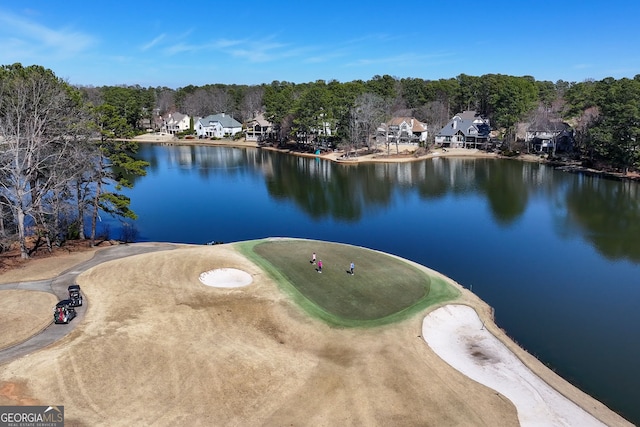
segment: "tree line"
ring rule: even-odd
[[[369,144],[379,125],[394,116],[410,116],[428,124],[431,138],[454,114],[471,109],[489,120],[498,138],[513,149],[528,149],[521,144],[522,135],[518,134],[518,125],[534,122],[540,115],[556,123],[567,123],[575,134],[575,147],[571,155],[590,164],[601,164],[622,170],[638,167],[638,110],[640,77],[577,82],[559,81],[539,81],[531,76],[513,76],[498,74],[475,76],[462,74],[456,77],[436,80],[416,78],[397,78],[387,75],[377,75],[367,81],[359,80],[344,82],[320,80],[306,83],[279,81],[257,85],[214,84],[173,89],[165,87],[143,88],[138,86],[106,87],[79,87],[84,99],[96,104],[106,102],[117,107],[119,113],[132,126],[141,130],[145,127],[153,128],[153,117],[177,111],[192,116],[204,116],[225,111],[244,124],[261,112],[275,127],[274,138],[278,141],[292,141],[317,144],[327,142],[347,149]]]
[[[371,79],[346,82],[320,80],[307,83],[279,81],[257,85],[215,84],[177,88],[129,86],[73,86],[43,67],[14,64],[0,67],[0,234],[5,242],[15,236],[25,257],[39,245],[52,246],[70,238],[84,238],[87,229],[92,243],[96,238],[100,210],[125,218],[134,218],[129,201],[119,190],[131,184],[131,176],[144,174],[145,164],[133,158],[137,146],[129,140],[133,135],[157,128],[160,118],[172,112],[181,112],[194,117],[224,112],[245,123],[261,112],[274,126],[274,137],[278,142],[297,141],[315,145],[328,143],[350,150],[368,145],[380,124],[395,116],[410,116],[428,124],[431,138],[455,113],[473,109],[489,120],[498,137],[512,147],[518,144],[517,124],[533,121],[538,114],[571,125],[575,136],[574,152],[568,154],[589,164],[599,163],[624,170],[636,168],[640,165],[640,77],[579,82],[539,81],[532,77],[495,74],[476,76],[462,74],[453,78],[430,80],[376,75]],[[30,248],[26,240],[30,233],[38,237]]]
[[[146,163],[132,158],[136,148],[128,139],[136,132],[132,122],[138,119],[128,114],[132,111],[104,102],[94,103],[85,99],[81,91],[59,78],[52,71],[39,66],[13,65],[0,67],[0,248],[4,250],[17,240],[22,258],[27,258],[40,247],[45,246],[50,250],[68,239],[84,239],[88,237],[93,245],[98,236],[98,222],[100,211],[128,218],[135,218],[135,214],[129,208],[129,199],[119,192],[123,187],[131,185],[129,178],[132,174],[144,175]],[[89,229],[89,236],[85,236],[85,229]],[[85,219],[91,223],[86,228]]]

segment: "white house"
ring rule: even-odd
[[[477,148],[477,146],[488,142],[490,137],[490,128],[489,121],[481,117],[474,111],[464,111],[463,113],[459,113],[452,118],[435,136],[435,144],[446,147]]]
[[[219,113],[221,114],[210,115],[206,117],[198,119],[195,124],[196,135],[200,138],[211,138],[213,137],[220,138],[232,136],[242,131],[242,124],[237,121],[230,116],[224,113]]]
[[[175,112],[177,113],[170,113],[166,119],[163,124],[163,131],[170,134],[175,134],[189,130],[190,126],[190,116]]]

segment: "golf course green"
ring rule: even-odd
[[[240,243],[240,250],[248,257],[271,275],[276,281],[306,312],[334,326],[349,327],[373,327],[403,320],[430,306],[454,299],[460,295],[459,291],[439,276],[432,275],[399,258],[365,248],[342,244],[300,239],[267,239]],[[352,261],[355,265],[354,275],[349,271]],[[317,263],[312,263],[312,253],[316,253]],[[321,273],[317,266],[321,260],[323,265]]]

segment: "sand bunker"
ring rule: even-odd
[[[200,274],[199,278],[202,283],[208,286],[224,288],[229,288],[242,287],[251,284],[253,280],[250,274],[242,270],[231,268],[221,268],[204,272]]]
[[[423,322],[423,337],[430,347],[447,363],[469,377],[499,392],[513,402],[517,409],[521,426],[536,426],[543,425],[566,426],[574,425],[587,426],[605,426],[603,424],[552,388],[529,370],[515,355],[485,328],[474,309],[463,305],[449,305],[428,313]]]

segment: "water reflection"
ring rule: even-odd
[[[299,157],[278,155],[270,156],[273,160],[272,166],[265,175],[270,196],[279,199],[289,199],[295,202],[301,210],[316,219],[326,217],[342,221],[352,222],[357,221],[366,214],[389,205],[392,194],[393,181],[380,176],[375,169],[361,169],[357,167],[336,165],[331,162]]]
[[[322,160],[269,154],[273,162],[269,168],[263,168],[271,197],[291,199],[304,211],[315,218],[328,217],[348,221],[359,221],[365,214],[370,214],[390,205],[395,194],[405,194],[416,190],[424,200],[445,198],[449,195],[461,195],[481,192],[490,202],[495,219],[505,224],[515,221],[525,211],[528,195],[528,185],[521,165],[511,162],[495,167],[485,160],[463,159],[459,158],[403,163],[372,163],[356,165],[344,165]],[[473,220],[473,212],[469,212],[469,219]]]
[[[204,179],[219,175],[251,174],[263,178],[270,196],[278,200],[291,201],[313,219],[325,218],[347,222],[358,222],[365,217],[390,207],[396,197],[414,193],[425,201],[468,196],[483,198],[496,224],[507,228],[515,225],[526,211],[531,198],[542,197],[552,200],[557,234],[569,237],[578,234],[609,259],[627,258],[634,261],[640,261],[640,242],[634,237],[640,235],[640,206],[638,184],[616,182],[584,176],[559,173],[544,165],[506,160],[458,158],[438,158],[424,161],[404,163],[374,163],[354,165],[344,165],[314,158],[299,157],[257,149],[241,149],[224,147],[182,146],[163,147],[147,145],[141,147],[139,156],[150,162],[149,173],[158,173],[163,161],[166,167],[182,169],[186,174],[194,170]],[[469,221],[473,221],[478,212],[464,212]]]
[[[640,200],[639,187],[636,183],[628,182],[617,182],[586,176],[581,176],[571,183],[566,193],[566,202],[568,214],[568,222],[573,224],[572,230],[581,234],[584,239],[592,244],[601,254],[609,259],[617,259],[626,258],[635,262],[640,262],[640,246],[638,236],[640,236]]]

